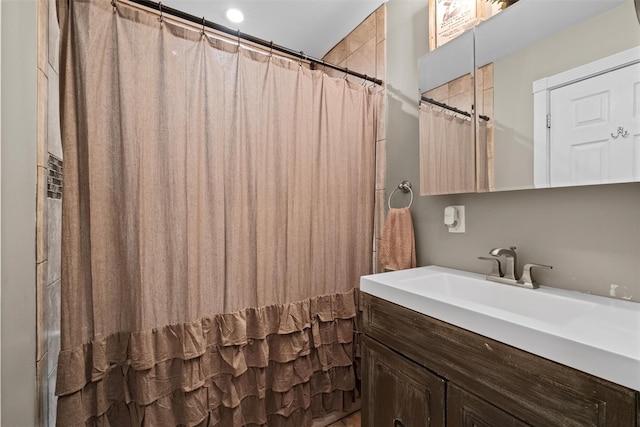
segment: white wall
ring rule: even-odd
[[[2,0],[0,4],[1,80],[1,163],[1,271],[1,372],[1,422],[6,426],[36,426],[36,375],[35,364],[36,342],[36,271],[36,133],[37,105],[36,94],[37,12],[35,0]]]

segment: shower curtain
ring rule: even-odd
[[[373,229],[376,122],[379,97],[374,89],[306,69],[301,64],[224,41],[128,5],[107,0],[58,1],[61,30],[61,103],[65,175],[63,208],[62,331],[57,380],[58,426],[170,426],[311,425],[311,418],[349,407],[356,393],[354,373],[354,334],[359,276],[371,272]]]

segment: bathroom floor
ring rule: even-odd
[[[361,415],[360,411],[354,413],[349,416],[329,425],[328,427],[361,427]]]

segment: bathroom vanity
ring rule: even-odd
[[[364,338],[363,343],[363,426],[403,427],[418,426],[640,426],[640,304],[543,287],[533,290],[488,282],[480,275],[432,266],[362,277]]]

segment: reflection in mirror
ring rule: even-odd
[[[616,7],[511,54],[494,62],[494,91],[493,95],[494,111],[493,115],[495,158],[494,178],[496,191],[534,188],[534,116],[533,83],[584,65],[637,46],[640,39],[640,26],[636,17],[634,1],[626,1]],[[621,182],[620,180],[575,180],[575,184]],[[606,109],[603,113],[612,114],[611,104],[603,103],[596,107]],[[571,170],[573,160],[569,154],[563,168]],[[589,161],[596,163],[601,161],[590,155]],[[571,185],[570,181],[564,180],[561,185]],[[567,104],[566,108],[579,108],[577,104],[571,107]],[[594,103],[588,108],[596,108]],[[477,46],[476,50],[486,48]]]
[[[419,121],[420,125],[421,195],[431,195],[482,192],[489,191],[490,186],[489,177],[493,175],[491,171],[493,167],[493,148],[487,145],[487,134],[491,127],[490,122],[490,108],[481,113],[478,127],[474,129],[474,88],[472,75],[469,73],[426,92],[422,94]],[[492,63],[476,73],[481,76],[492,74]],[[492,78],[487,78],[487,82],[492,82]],[[484,88],[481,82],[477,87]]]

